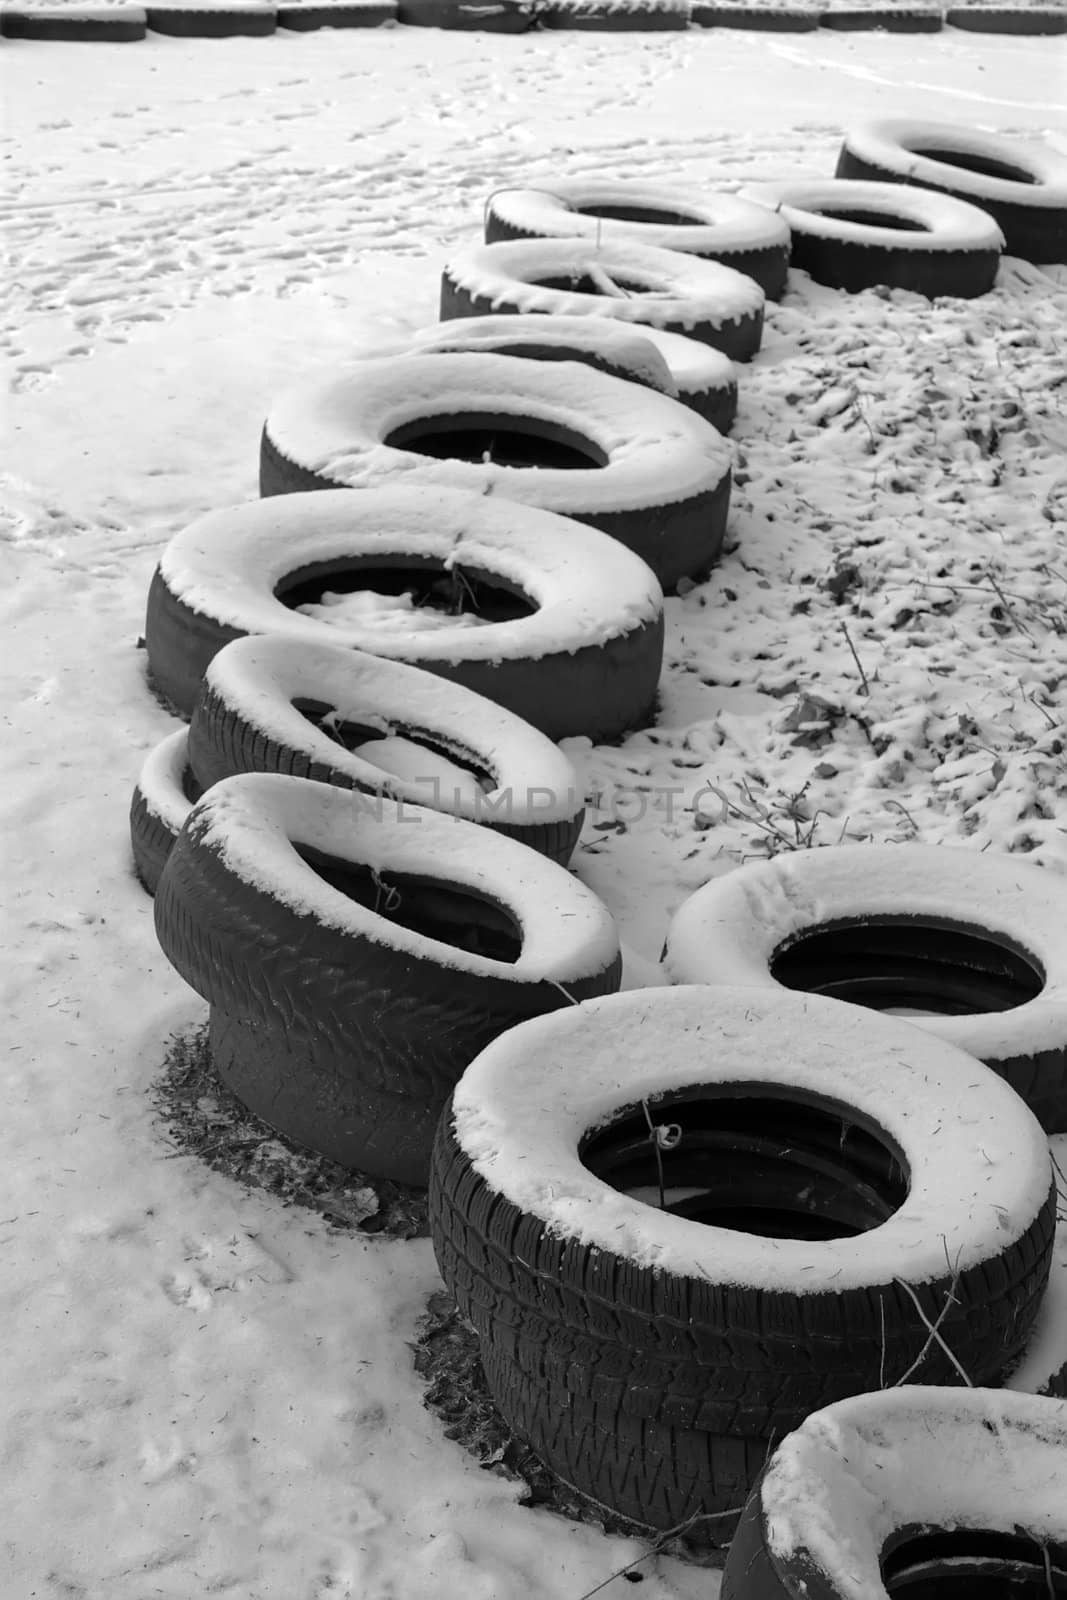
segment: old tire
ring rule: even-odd
[[[887,118],[852,131],[845,138],[837,162],[837,177],[914,185],[948,195],[983,210],[991,216],[1004,236],[1006,253],[1037,263],[1067,262],[1067,160],[1041,148],[957,125]]]
[[[277,8],[277,24],[279,28],[294,31],[311,31],[326,27],[345,29],[378,27],[397,20],[397,0],[298,0],[298,4],[280,4]]]
[[[645,721],[656,696],[663,649],[663,595],[647,566],[619,544],[593,529],[500,499],[429,487],[326,491],[254,502],[201,518],[168,543],[150,586],[145,631],[150,679],[183,714],[191,714],[208,664],[224,643],[247,634],[278,632],[297,638],[340,644],[419,666],[488,697],[555,739],[578,735],[605,740]],[[415,585],[458,576],[463,594],[484,581],[490,594],[523,598],[510,619],[479,626],[383,633],[357,619],[332,626],[286,605],[286,594],[298,596],[309,574],[338,583],[382,568],[403,570]]]
[[[258,0],[243,0],[237,5],[149,5],[146,9],[148,31],[180,37],[215,38],[238,36],[265,36],[275,33],[277,25],[277,13],[273,4],[262,3]]]
[[[729,195],[653,186],[645,183],[600,181],[593,179],[558,179],[535,187],[496,190],[485,204],[485,240],[556,239],[634,243],[678,251],[719,262],[754,279],[767,298],[778,299],[785,289],[789,256],[789,229],[780,218],[754,203]]]
[[[644,560],[667,590],[681,578],[706,574],[722,547],[729,505],[731,452],[718,434],[682,405],[666,396],[576,364],[554,366],[503,356],[444,354],[364,361],[337,379],[293,390],[272,405],[262,435],[260,485],[263,496],[330,488],[355,488],[387,482],[426,485],[441,483],[485,497],[492,494],[567,516],[607,533]]]
[[[132,795],[129,824],[134,873],[149,895],[154,895],[161,874],[174,842],[195,802],[204,790],[190,764],[187,729],[182,726],[154,747],[144,762]]]
[[[552,29],[616,32],[625,31],[685,31],[689,20],[689,5],[674,0],[612,0],[539,0],[536,16],[540,27]]]
[[[826,999],[752,991],[691,988],[632,991],[523,1025],[489,1047],[464,1073],[439,1126],[430,1179],[431,1231],[442,1276],[479,1336],[488,1381],[502,1413],[557,1476],[634,1523],[663,1531],[696,1516],[727,1519],[751,1487],[759,1451],[821,1404],[908,1376],[927,1384],[959,1381],[927,1326],[937,1316],[945,1341],[977,1383],[993,1379],[1026,1342],[1049,1272],[1056,1205],[1047,1146],[1036,1120],[1003,1081],[961,1052],[901,1022]],[[654,1199],[659,1161],[667,1210]]]
[[[745,192],[752,198],[780,211],[790,226],[792,237],[791,265],[809,273],[817,282],[852,293],[877,286],[907,290],[930,297],[949,296],[972,298],[988,293],[995,281],[1004,238],[990,217],[973,205],[928,191],[884,183],[838,180],[801,180],[751,185]]]
[[[707,344],[646,325],[630,325],[611,318],[591,316],[557,316],[533,313],[452,319],[415,332],[406,344],[375,351],[376,355],[462,351],[488,353],[540,360],[575,360],[615,376],[668,395],[694,411],[725,435],[736,417],[738,390],[737,371],[729,358]]]
[[[584,809],[574,766],[546,736],[481,695],[418,668],[338,646],[283,635],[248,636],[226,645],[210,662],[188,733],[189,760],[205,787],[242,772],[280,772],[354,790],[377,801],[377,813],[417,805],[488,826],[565,865],[581,832]]]
[[[779,1444],[747,1506],[729,1553],[722,1581],[721,1600],[900,1600],[958,1596],[959,1600],[1054,1599],[1067,1595],[1067,1497],[1063,1493],[1067,1440],[1067,1406],[1028,1395],[972,1390],[905,1387],[844,1400],[815,1414]]]
[[[599,315],[679,333],[713,346],[734,360],[748,360],[759,350],[765,296],[753,280],[719,263],[627,241],[598,245],[593,241],[519,239],[472,247],[452,258],[442,272],[440,319],[507,313],[541,313],[570,316]]]
[[[218,1074],[250,1109],[284,1135],[350,1168],[412,1184],[425,1184],[435,1122],[455,1080],[484,1045],[518,1021],[617,988],[622,968],[614,922],[600,901],[562,868],[509,839],[424,809],[390,819],[361,816],[357,795],[323,784],[272,773],[228,778],[208,792],[191,814],[161,874],[155,901],[156,931],[164,952],[183,978],[211,1005],[211,1042]],[[491,954],[460,946],[474,934]]]
[[[915,1015],[914,1024],[982,1060],[1013,1087],[1049,1132],[1067,1131],[1067,954],[1062,937],[1064,887],[1059,875],[1018,858],[943,846],[830,846],[744,866],[697,889],[676,912],[668,932],[664,963],[673,981],[821,993],[875,1008],[906,1007],[933,1014]]]
[[[85,4],[37,6],[0,5],[0,37],[45,40],[120,42],[136,42],[145,38],[147,27],[146,10],[140,5],[95,5],[90,1]]]

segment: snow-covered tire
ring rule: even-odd
[[[1067,1131],[1067,941],[1064,937],[1065,880],[1059,875],[1015,857],[941,845],[834,846],[779,856],[768,862],[746,865],[706,884],[681,905],[669,927],[664,959],[671,981],[822,993],[874,1007],[930,1008],[943,1014],[916,1014],[914,1024],[970,1053],[1006,1079],[1050,1132]]]
[[[478,1334],[488,1381],[503,1415],[559,1477],[636,1524],[665,1530],[699,1514],[722,1515],[743,1503],[768,1444],[821,1404],[901,1379],[948,1384],[959,1376],[928,1328],[931,1320],[976,1383],[993,1381],[1025,1345],[1049,1275],[1056,1199],[1046,1141],[1034,1117],[1003,1081],[964,1053],[900,1021],[819,997],[722,988],[710,1005],[706,988],[634,990],[526,1024],[497,1040],[467,1068],[439,1125],[430,1180],[430,1225],[441,1275]],[[655,1204],[658,1161],[672,1210]]]
[[[513,357],[460,353],[363,361],[339,378],[295,389],[272,405],[261,440],[260,488],[263,496],[380,484],[444,484],[485,497],[491,494],[567,516],[605,532],[645,560],[665,589],[684,577],[705,575],[718,555],[725,533],[731,481],[729,446],[702,420],[672,398],[577,364],[550,366]],[[485,459],[494,450],[503,460]]]
[[[573,360],[668,395],[693,410],[725,435],[736,417],[738,387],[736,368],[728,357],[705,343],[646,325],[630,325],[611,318],[592,316],[560,316],[534,314],[457,318],[414,332],[406,343],[374,351],[375,356],[468,351],[544,360]]]
[[[993,288],[1004,238],[993,220],[976,206],[924,189],[838,178],[830,180],[801,180],[754,184],[745,191],[748,196],[779,211],[790,226],[792,237],[791,264],[819,282],[851,293],[878,286],[907,290],[932,298],[940,296],[976,298]]]
[[[277,16],[274,4],[258,3],[254,0],[242,0],[239,4],[161,6],[150,5],[146,8],[148,31],[178,37],[215,38],[237,36],[266,36],[276,32]]]
[[[598,246],[595,241],[556,239],[518,239],[471,247],[449,260],[442,274],[440,319],[507,313],[541,313],[571,316],[599,315],[682,334],[715,347],[735,360],[748,360],[760,349],[765,295],[753,280],[720,263],[628,241],[609,241]]]
[[[1067,159],[1048,150],[954,124],[889,119],[868,124],[847,134],[837,161],[837,177],[912,185],[946,194],[983,210],[993,218],[1004,236],[1006,253],[1038,263],[1067,263]]]
[[[276,634],[235,639],[212,658],[192,718],[188,739],[190,764],[205,787],[242,772],[280,772],[358,791],[394,811],[397,804],[420,806],[486,825],[566,865],[581,831],[584,807],[573,764],[546,736],[483,696],[416,667],[334,645]]]
[[[188,747],[188,729],[183,726],[169,735],[151,750],[142,767],[132,795],[129,822],[134,872],[149,895],[154,895],[159,878],[174,842],[195,802],[200,796],[204,786],[197,779],[190,763]]]
[[[538,22],[541,27],[551,29],[606,31],[683,31],[688,27],[689,6],[676,0],[613,0],[539,0],[537,11]]]
[[[607,740],[645,721],[656,696],[663,649],[662,590],[645,564],[609,537],[561,517],[504,500],[429,486],[290,495],[209,514],[181,532],[167,545],[150,587],[145,632],[150,679],[183,715],[191,714],[208,664],[225,643],[248,634],[274,633],[357,648],[422,667],[505,706],[554,740],[576,735]],[[482,626],[384,632],[358,620],[333,626],[284,603],[312,573],[325,579],[391,567],[443,576],[455,573],[468,590],[483,580],[510,597],[522,596],[530,613]]]
[[[789,256],[789,229],[781,219],[755,203],[726,194],[708,196],[691,190],[591,179],[558,179],[537,187],[496,190],[486,204],[485,243],[519,239],[576,239],[588,244],[628,242],[678,251],[719,262],[754,279],[768,298],[779,299],[785,289]]]
[[[524,1019],[618,989],[622,964],[614,922],[597,897],[561,867],[515,841],[422,808],[386,816],[366,816],[356,795],[328,785],[277,774],[245,774],[218,783],[194,808],[162,872],[155,899],[156,931],[166,957],[211,1007],[211,1044],[217,1073],[247,1106],[282,1134],[350,1168],[407,1183],[425,1184],[435,1124],[449,1091],[470,1060],[498,1034]]]
[[[985,33],[1028,36],[1067,34],[1067,11],[1058,8],[1022,5],[1014,6],[977,6],[950,7],[945,13],[945,25],[962,30]]]
[[[85,4],[37,6],[0,5],[0,37],[45,40],[120,42],[135,42],[144,39],[147,31],[147,16],[143,5],[95,5],[88,0]]]
[[[1017,1393],[908,1386],[845,1400],[813,1415],[778,1445],[747,1505],[731,1547],[723,1576],[721,1600],[888,1600],[890,1596],[1004,1598],[1052,1600],[1067,1594],[1067,1405]]]
[[[377,357],[407,354],[472,353],[501,355],[545,361],[577,361],[611,375],[677,398],[677,390],[666,360],[642,328],[592,316],[562,319],[548,315],[515,316],[500,315],[443,321],[412,332],[404,342],[370,352]]]

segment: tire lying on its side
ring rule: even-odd
[[[489,353],[540,360],[574,360],[670,396],[697,413],[723,434],[728,432],[736,416],[738,390],[737,373],[730,359],[710,346],[693,339],[645,325],[629,325],[603,316],[503,315],[461,318],[439,323],[411,334],[409,343],[373,352],[377,355],[458,351]]]
[[[747,361],[760,349],[765,295],[752,279],[721,263],[633,242],[559,239],[518,239],[473,246],[449,260],[442,274],[440,319],[507,313],[538,313],[569,316],[598,315],[678,333],[708,344],[735,360]]]
[[[625,241],[683,252],[721,263],[754,279],[768,298],[779,299],[785,288],[789,255],[789,229],[782,219],[756,204],[734,196],[629,182],[613,182],[594,179],[555,179],[535,187],[496,190],[486,204],[485,241],[537,238],[581,240],[591,243]]]
[[[1064,886],[1058,875],[1014,857],[940,845],[829,846],[744,866],[699,888],[680,907],[669,926],[664,961],[672,981],[821,993],[879,1010],[899,1006],[915,1011],[914,1024],[976,1057],[1006,1079],[1050,1132],[1067,1131],[1067,952],[1062,937]]]
[[[1067,1455],[1067,1405],[1024,1394],[907,1386],[845,1400],[814,1414],[778,1445],[749,1501],[729,1553],[723,1577],[721,1600],[890,1600],[890,1595],[1016,1596],[1052,1600],[1067,1593],[1067,1498],[1063,1488]]]
[[[143,6],[132,4],[96,4],[88,3],[45,5],[28,4],[23,7],[9,4],[0,5],[0,37],[46,40],[136,42],[146,38],[147,15]]]
[[[263,496],[330,488],[354,488],[381,483],[444,484],[483,496],[495,495],[568,516],[609,534],[646,561],[666,589],[682,578],[706,574],[722,547],[730,499],[731,453],[719,434],[676,400],[574,363],[553,366],[505,356],[442,352],[436,355],[362,361],[339,378],[294,389],[272,405],[261,438],[260,488]]]
[[[836,169],[838,177],[913,185],[947,194],[987,212],[1001,229],[1007,253],[1038,263],[1067,262],[1067,160],[1049,151],[1002,136],[980,132],[963,126],[887,118],[848,132],[841,149]]]
[[[129,823],[134,872],[148,894],[154,894],[161,873],[174,842],[195,802],[200,796],[204,786],[197,779],[190,763],[187,728],[182,726],[154,747],[144,762],[132,795]]]
[[[791,264],[822,284],[852,292],[879,286],[906,290],[930,297],[945,296],[972,298],[986,294],[994,285],[1004,238],[991,218],[975,206],[949,196],[888,183],[869,183],[840,178],[831,180],[801,180],[754,184],[744,192],[751,198],[779,211],[788,223],[792,234]]]
[[[715,1536],[727,1537],[769,1447],[814,1408],[882,1384],[957,1382],[960,1376],[928,1326],[936,1318],[945,1343],[977,1383],[992,1381],[1024,1346],[1048,1279],[1056,1195],[1046,1141],[1034,1117],[1001,1079],[961,1052],[903,1022],[819,997],[724,987],[714,997],[694,986],[629,992],[523,1025],[495,1042],[466,1070],[439,1125],[430,1182],[431,1228],[440,1271],[479,1339],[487,1379],[500,1413],[560,1479],[638,1525],[663,1530],[700,1515]]]
[[[156,931],[167,959],[211,1007],[210,1043],[218,1075],[250,1109],[287,1137],[353,1169],[411,1184],[425,1184],[434,1126],[448,1092],[469,1061],[495,1036],[521,1020],[618,988],[622,964],[614,922],[599,900],[563,868],[514,841],[457,819],[416,807],[394,817],[364,815],[357,795],[328,785],[277,774],[245,774],[218,783],[193,809],[161,875],[155,899]]]
[[[266,36],[274,33],[278,24],[275,5],[253,0],[230,3],[210,4],[147,5],[148,31],[180,37],[214,38],[237,36]]]
[[[566,865],[578,840],[584,813],[577,776],[571,762],[544,734],[486,698],[421,669],[330,644],[278,634],[234,639],[210,661],[187,736],[191,763],[205,787],[242,772],[282,772],[377,796],[386,808],[413,804],[485,824]]]
[[[493,497],[428,486],[288,495],[209,514],[182,531],[167,545],[150,587],[145,628],[149,675],[162,694],[184,714],[191,714],[209,661],[231,639],[264,632],[352,647],[418,666],[494,700],[555,740],[576,734],[606,740],[645,720],[656,695],[663,648],[663,596],[647,565],[606,535],[552,514]],[[311,615],[292,608],[304,597],[345,586],[382,584],[384,570],[416,586],[449,584],[455,606],[487,594],[502,619],[472,627],[469,613],[458,614],[454,627],[381,629],[372,615],[347,616],[342,606],[315,605]]]

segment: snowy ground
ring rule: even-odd
[[[0,1565],[10,1600],[181,1600],[214,1593],[242,1600],[578,1600],[643,1548],[517,1505],[517,1487],[474,1467],[422,1409],[406,1343],[437,1277],[428,1243],[364,1243],[169,1152],[146,1099],[168,1036],[204,1013],[155,948],[149,903],[128,873],[125,809],[142,755],[171,725],[145,689],[137,641],[152,564],[168,535],[202,512],[256,495],[257,437],[270,399],[286,384],[435,317],[441,261],[477,234],[484,197],[496,186],[568,173],[727,183],[788,170],[830,174],[842,129],[877,113],[956,119],[1047,138],[1065,152],[1062,42],[974,36],[545,35],[523,38],[394,30],[191,42],[154,37],[138,46],[4,43],[3,224],[14,263],[3,342],[11,382],[0,614],[14,641],[3,670],[11,762],[3,796],[12,912],[4,997],[10,1014],[3,1122]],[[620,748],[575,752],[601,800],[576,863],[642,957],[657,958],[667,917],[691,887],[763,847],[768,824],[796,839],[909,838],[1012,849],[1067,872],[1061,735],[1067,662],[1063,385],[1067,271],[1004,263],[996,292],[974,304],[838,295],[801,282],[769,316],[763,354],[743,378],[730,549],[709,584],[671,603],[661,716]],[[646,1600],[713,1597],[718,1577],[662,1558],[642,1567]],[[1055,1303],[1024,1379],[1036,1381],[1067,1356],[1067,1255],[1061,1247]],[[750,815],[726,814],[709,781]]]

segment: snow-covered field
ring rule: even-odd
[[[277,391],[435,318],[442,261],[478,235],[484,199],[494,187],[581,173],[719,186],[790,172],[830,175],[843,129],[876,114],[958,120],[1066,145],[1063,41],[962,35],[548,34],[516,38],[403,29],[116,46],[5,42],[2,54],[8,450],[2,493],[4,666],[8,1058],[1,1123],[0,1592],[4,1600],[184,1600],[217,1593],[243,1600],[578,1600],[644,1548],[518,1505],[519,1487],[477,1468],[423,1410],[406,1343],[438,1279],[428,1242],[366,1242],[213,1173],[170,1148],[147,1098],[170,1036],[204,1014],[155,947],[150,903],[130,876],[125,812],[142,755],[172,724],[147,691],[138,640],[150,571],[167,537],[201,513],[255,496],[260,424]],[[1067,675],[1067,270],[1004,261],[995,292],[972,304],[867,293],[850,299],[801,280],[768,317],[762,355],[743,372],[729,550],[709,583],[668,604],[667,658],[658,723],[617,748],[571,750],[597,800],[575,866],[617,916],[640,975],[658,958],[668,916],[692,888],[747,856],[791,844],[908,838],[1014,851],[1067,874],[1063,730]],[[1061,1244],[1049,1311],[1020,1383],[1035,1384],[1067,1357],[1067,1249]],[[640,1566],[645,1600],[707,1600],[718,1576],[661,1557]]]

